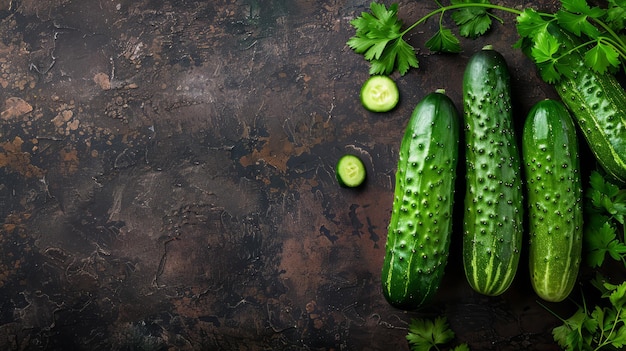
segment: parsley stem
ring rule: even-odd
[[[620,43],[620,42],[619,38],[605,37],[599,37],[597,41],[599,42],[603,42],[613,47],[622,58],[622,59],[626,61],[626,45],[621,45],[624,43]]]
[[[560,320],[563,323],[567,323],[567,321],[551,309],[541,302],[537,300],[537,304],[542,307],[556,318]]]
[[[611,344],[611,341],[616,328],[618,323],[619,323],[619,318],[621,314],[622,310],[622,308],[618,308],[616,312],[615,318],[613,321],[611,328],[606,336],[605,340],[603,341],[602,341],[604,334],[605,333],[600,333],[599,338],[598,345],[599,346],[594,349],[595,351],[600,350],[605,346]]]
[[[500,24],[504,24],[504,20],[500,17],[496,16],[491,13],[488,13],[488,17],[489,16],[493,18],[499,22]]]
[[[608,33],[611,35],[611,41],[615,43],[614,45],[613,43],[614,48],[620,52],[622,56],[626,58],[626,44],[619,35],[615,33],[611,27],[610,27],[605,23],[604,22],[597,19],[593,18],[594,22],[595,22],[604,29]],[[608,39],[610,38],[604,37],[599,38],[602,39],[604,38]]]
[[[451,10],[466,8],[479,8],[499,10],[505,12],[511,13],[517,15],[521,15],[522,11],[507,7],[503,6],[486,3],[469,3],[455,4],[446,6],[442,6],[438,1],[437,3],[440,7],[436,10],[432,11],[421,18],[414,23],[403,31],[400,36],[403,36],[409,32],[419,25],[424,23],[430,18],[438,14],[443,15],[444,12]]]
[[[590,45],[598,41],[594,40],[590,40],[586,42],[585,42],[570,49],[563,53],[559,56],[554,58],[554,62],[558,61],[574,53],[579,52],[583,49],[587,48]]]

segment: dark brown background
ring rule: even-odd
[[[394,309],[383,300],[379,285],[399,142],[411,110],[425,94],[443,87],[460,107],[462,72],[469,56],[485,44],[493,44],[508,60],[513,80],[517,125],[534,102],[554,95],[551,87],[541,82],[528,59],[511,47],[517,39],[513,17],[499,13],[505,21],[480,40],[463,40],[464,53],[456,56],[432,55],[422,46],[435,28],[432,21],[406,38],[419,49],[421,68],[397,79],[402,103],[390,114],[367,113],[358,102],[359,87],[368,76],[368,64],[344,45],[353,32],[348,22],[367,9],[370,1],[338,0],[217,0],[213,1],[95,0],[0,0],[0,306],[0,350],[409,350],[404,338],[410,318],[446,316],[457,335],[455,342],[468,342],[473,350],[556,350],[550,331],[559,321],[536,302],[523,261],[513,287],[501,297],[487,298],[472,292],[465,281],[460,261],[460,231],[456,226],[447,273],[436,300],[422,311],[406,312]],[[365,161],[370,176],[363,190],[340,189],[332,171],[338,157],[347,152],[359,153]],[[401,16],[408,24],[436,7],[433,1],[400,1]],[[567,315],[575,307],[571,302],[547,305]],[[528,3],[552,11],[551,1]]]

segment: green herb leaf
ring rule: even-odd
[[[619,258],[622,250],[626,249],[624,245],[617,240],[617,236],[614,228],[610,224],[609,222],[605,222],[598,228],[593,228],[586,231],[584,235],[588,251],[587,260],[589,267],[598,267],[603,264],[606,254],[608,253],[615,258],[615,254]]]
[[[557,21],[563,28],[571,32],[577,36],[579,36],[583,33],[591,37],[596,37],[600,35],[599,30],[590,23],[587,16],[573,13],[567,11],[559,10],[556,14]]]
[[[416,351],[427,351],[439,344],[444,344],[450,341],[454,338],[454,332],[450,330],[447,321],[445,317],[438,317],[433,321],[426,319],[413,319],[409,327],[409,331],[406,338],[411,346],[411,350]]]
[[[403,75],[407,72],[410,67],[418,68],[418,61],[414,51],[413,47],[400,38],[395,41],[387,45],[380,59],[374,59],[370,61],[371,65],[369,71],[370,75],[375,75],[379,74],[388,75],[392,73],[394,69],[397,69],[400,74]]]
[[[557,62],[558,58],[557,55],[560,45],[557,39],[552,36],[547,32],[540,32],[536,35],[534,44],[531,50],[531,54],[535,61],[539,69],[541,75],[544,80],[550,83],[553,83],[559,80],[560,74],[557,70]]]
[[[590,267],[598,267],[603,264],[607,254],[614,260],[621,261],[626,267],[626,244],[622,233],[618,235],[620,224],[626,235],[626,189],[622,189],[603,178],[601,174],[595,171],[590,174],[590,186],[585,194],[588,201],[585,208],[587,215],[585,221],[584,236],[587,262]],[[605,288],[611,291],[618,287],[602,281],[602,286],[595,284],[601,291]],[[603,297],[609,296],[607,291],[603,291]]]
[[[470,350],[469,346],[465,343],[463,343],[453,348],[451,351],[470,351]]]
[[[626,282],[623,282],[623,283],[617,286],[614,291],[610,294],[609,299],[614,308],[618,310],[622,309],[626,303]]]
[[[561,0],[562,7],[567,10],[574,13],[581,14],[594,18],[598,18],[604,16],[604,11],[598,7],[594,7],[592,8],[587,4],[586,0]]]
[[[591,188],[587,191],[587,196],[591,201],[591,206],[588,210],[595,215],[591,217],[592,222],[597,217],[604,215],[611,218],[624,225],[626,220],[626,189],[621,189],[617,186],[607,181],[597,172],[592,172],[590,179]]]
[[[611,183],[606,181],[599,172],[593,171],[590,176],[590,184],[593,189],[609,197],[614,197],[618,195],[620,191],[619,187]]]
[[[581,350],[583,343],[582,331],[583,325],[587,318],[586,312],[580,307],[573,316],[566,320],[565,320],[563,325],[554,328],[552,332],[554,340],[563,348],[567,350]]]
[[[453,34],[451,30],[446,28],[440,28],[425,44],[429,49],[436,52],[453,53],[457,53],[461,52],[461,48],[460,43],[457,37]]]
[[[591,318],[586,321],[585,325],[585,329],[591,333],[595,333],[599,326],[604,331],[605,319],[605,310],[599,306],[595,306],[595,307],[591,314]]]
[[[620,241],[619,240],[615,240],[610,243],[609,242],[608,251],[609,254],[614,260],[619,261],[623,259],[623,258],[626,254],[626,245]]]
[[[626,325],[622,325],[617,331],[614,335],[611,340],[611,345],[617,348],[622,348],[625,344],[626,346]],[[622,323],[624,323],[623,320]]]
[[[626,21],[626,0],[607,0],[607,9],[589,5],[587,0],[561,0],[562,8],[555,13],[541,12],[528,8],[520,9],[492,3],[488,0],[451,0],[450,6],[437,2],[438,7],[417,20],[410,26],[404,30],[398,16],[398,4],[393,4],[388,7],[372,1],[369,13],[365,12],[350,22],[356,29],[356,35],[348,40],[347,45],[371,63],[370,74],[388,74],[397,69],[403,75],[412,67],[419,67],[414,48],[402,39],[403,35],[434,16],[440,16],[439,29],[429,40],[428,44],[431,49],[440,52],[460,52],[460,45],[450,30],[442,27],[444,13],[450,12],[452,18],[457,25],[461,36],[474,38],[488,31],[494,18],[504,22],[489,12],[495,9],[517,15],[517,28],[521,38],[513,47],[523,49],[536,63],[544,80],[549,83],[556,83],[562,76],[573,77],[575,64],[583,60],[589,68],[602,73],[616,69],[626,69],[626,36],[624,32],[624,25]],[[549,35],[547,25],[555,20],[562,28],[572,34],[574,41],[580,40],[583,46],[587,43],[596,43],[589,51],[582,52]]]
[[[484,34],[491,27],[492,21],[486,8],[476,7],[466,7],[454,11],[451,16],[452,18],[459,28],[459,32],[463,37],[474,38]],[[454,5],[472,3],[477,3],[488,4],[489,0],[453,0],[450,2]]]
[[[433,330],[433,340],[438,344],[443,344],[448,342],[453,339],[455,335],[453,331],[449,327],[449,326],[445,317],[437,317],[435,320]]]
[[[600,330],[604,332],[606,334],[612,330],[615,326],[618,316],[617,317],[618,310],[612,307],[605,307],[604,309],[605,317],[605,321]],[[607,337],[608,339],[608,334]]]
[[[532,38],[536,37],[537,33],[546,32],[549,21],[545,20],[538,12],[531,8],[527,8],[516,19],[518,24],[516,25],[518,33],[521,37]]]
[[[397,54],[395,62],[396,62],[398,72],[402,75],[406,74],[406,73],[410,67],[418,68],[419,64],[418,60],[415,53],[414,48],[407,43],[403,39],[398,39],[393,48]],[[393,71],[391,70],[387,70],[386,73],[389,74]]]
[[[555,54],[559,51],[559,43],[556,38],[555,38],[546,32],[540,32],[536,37],[536,42],[532,49],[532,54],[535,59],[535,63],[555,62],[556,60]]]
[[[553,84],[560,80],[561,74],[557,70],[556,65],[556,61],[547,61],[549,62],[535,63],[538,68],[542,79],[548,83]]]
[[[605,281],[602,285],[604,289],[605,290],[601,290],[603,299],[608,297],[617,289],[618,285],[615,285]]]
[[[610,305],[605,307],[601,305],[607,305],[607,301],[600,301],[589,314],[584,297],[582,305],[572,317],[563,321],[562,325],[554,328],[552,332],[554,340],[565,350],[605,350],[609,345],[621,350],[626,343],[626,315],[623,308],[626,304],[626,281],[618,285],[608,283],[601,275],[597,274],[592,283],[602,294],[602,299],[609,298]]]
[[[567,347],[568,343],[568,337],[571,332],[572,334],[572,332],[571,328],[566,324],[564,324],[553,328],[552,332],[553,338],[558,344],[561,348],[565,349]]]
[[[609,0],[608,3],[607,15],[606,19],[611,28],[616,31],[623,30],[626,25],[626,0]]]
[[[370,70],[370,74],[390,74],[397,68],[401,75],[404,75],[410,67],[418,67],[418,61],[414,49],[402,39],[402,23],[397,16],[398,4],[391,4],[388,9],[384,4],[373,2],[370,5],[370,13],[364,12],[358,17],[349,22],[356,30],[355,36],[351,37],[346,44],[357,53],[364,55],[365,59],[371,62]]]

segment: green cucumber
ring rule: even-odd
[[[375,112],[386,112],[392,110],[399,103],[399,91],[395,82],[390,77],[381,75],[376,75],[369,77],[362,86],[360,93],[361,104],[368,110]]]
[[[529,256],[529,265],[532,285],[538,296],[547,301],[556,302],[564,300],[571,292],[577,279],[581,260],[582,244],[582,223],[583,219],[581,178],[578,154],[578,144],[575,126],[569,113],[563,104],[554,100],[543,100],[533,106],[524,124],[522,143],[522,152],[528,195],[528,212],[530,237]]]
[[[361,159],[355,155],[349,154],[344,154],[338,161],[336,165],[336,177],[341,187],[358,187],[366,180],[366,169]]]
[[[464,208],[463,262],[467,281],[474,290],[482,294],[493,296],[501,294],[508,289],[515,276],[519,262],[523,230],[523,196],[520,153],[516,141],[512,117],[510,78],[506,62],[501,54],[487,46],[472,56],[467,64],[463,79],[463,95],[466,148],[466,190]]]
[[[460,128],[458,112],[452,101],[443,91],[439,90],[425,96],[414,109],[405,131],[400,147],[392,210],[388,231],[382,274],[382,290],[387,301],[395,307],[408,310],[418,308],[426,303],[433,297],[441,282],[448,259],[450,239],[452,228],[452,216],[457,165]]]
[[[579,128],[598,162],[607,173],[615,179],[626,184],[626,93],[617,80],[610,72],[601,75],[585,66],[583,57],[579,54],[579,59],[573,59],[571,63],[571,75],[563,76],[561,80],[554,85],[556,90],[563,102],[570,110]],[[572,48],[579,42],[573,37],[556,25],[550,24],[548,30],[561,41],[565,42],[568,47]]]

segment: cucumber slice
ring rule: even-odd
[[[368,110],[375,112],[386,112],[392,110],[397,104],[399,100],[399,91],[395,82],[387,76],[380,75],[376,75],[370,77],[363,85],[360,92],[360,97],[362,105]]]
[[[336,165],[336,176],[340,185],[344,187],[358,187],[365,181],[366,175],[366,169],[360,158],[351,154],[346,154],[340,158]]]

